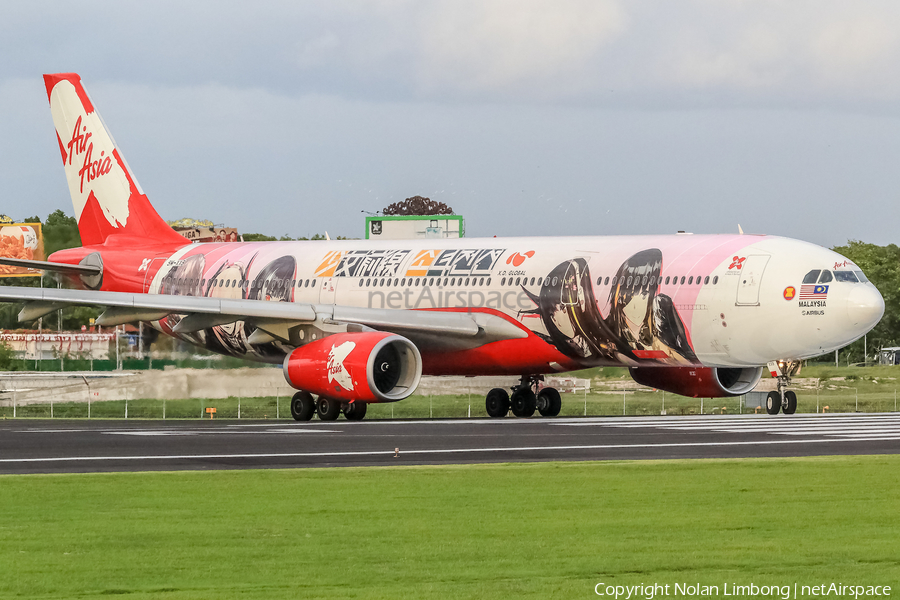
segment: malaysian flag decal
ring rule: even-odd
[[[800,300],[823,300],[827,298],[828,289],[829,285],[802,285],[800,290],[799,297]]]

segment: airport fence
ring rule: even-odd
[[[143,399],[71,402],[54,402],[51,397],[26,404],[18,403],[14,395],[6,394],[0,401],[0,418],[191,419],[216,419],[291,420],[289,400],[295,391],[286,387],[282,389],[267,389],[264,396],[257,390],[235,390],[236,395],[222,399],[187,399],[171,400]],[[756,392],[733,398],[689,398],[646,388],[625,388],[562,393],[562,417],[607,416],[745,414],[765,414],[765,392]],[[369,405],[366,419],[480,418],[486,416],[483,396],[479,393],[467,393],[426,396],[415,395],[401,402]],[[798,390],[798,413],[892,412],[898,410],[898,392],[896,388],[847,387],[836,389]]]

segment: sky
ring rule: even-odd
[[[661,234],[681,230],[703,233],[763,233],[793,237],[828,246],[859,240],[883,245],[900,241],[900,2],[891,1],[779,0],[416,0],[241,2],[56,2],[35,0],[5,4],[0,26],[0,192],[0,211],[16,218],[72,210],[41,74],[77,71],[145,193],[165,219],[198,218],[271,235],[364,237],[364,217],[408,196],[421,195],[446,203],[465,217],[467,236]]]

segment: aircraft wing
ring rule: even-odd
[[[13,287],[0,286],[0,302],[25,302],[18,318],[20,322],[33,320],[67,306],[88,305],[106,307],[96,322],[102,326],[112,326],[131,322],[160,320],[171,314],[181,315],[180,319],[173,329],[173,333],[188,333],[241,320],[249,322],[276,338],[288,341],[292,340],[291,330],[307,325],[323,329],[352,325],[393,332],[413,338],[422,338],[432,345],[444,337],[450,345],[466,340],[465,346],[478,345],[491,341],[528,337],[524,330],[502,318],[484,313],[400,310],[253,300],[229,299],[189,296],[64,289]],[[253,343],[267,341],[261,333]]]

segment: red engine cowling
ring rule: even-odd
[[[420,381],[422,370],[422,361],[419,351],[412,342],[398,335],[384,332],[363,332],[334,334],[297,348],[284,359],[283,370],[287,382],[295,388],[330,398],[347,401],[386,402],[401,400],[412,394]]]
[[[752,390],[759,382],[763,367],[736,368],[693,367],[631,367],[629,371],[633,379],[639,384],[685,396],[710,398],[742,395]]]

